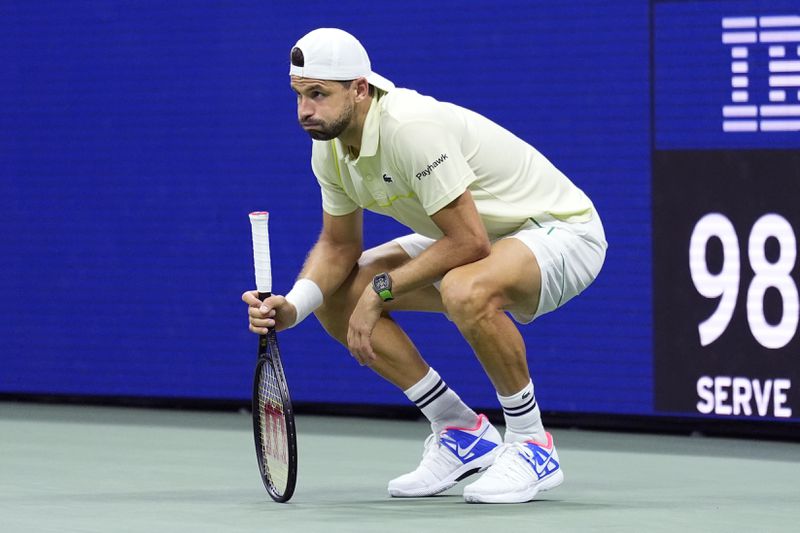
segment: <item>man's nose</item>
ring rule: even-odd
[[[308,99],[301,96],[298,100],[298,116],[301,121],[304,121],[312,117],[314,113],[313,103]]]

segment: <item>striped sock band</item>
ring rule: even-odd
[[[546,440],[545,431],[541,419],[541,413],[535,398],[533,385],[530,381],[527,386],[517,393],[510,396],[503,396],[496,394],[502,407],[507,429],[506,438],[507,442],[518,440],[536,439],[542,441]]]
[[[477,414],[464,404],[458,395],[450,388],[433,368],[429,368],[428,372],[419,382],[403,392],[417,406],[431,423],[434,432],[438,434],[445,426],[473,427],[477,419]]]
[[[432,386],[427,387],[428,383],[425,383],[424,392],[417,397],[412,397],[414,393],[407,393],[407,396],[416,404],[418,408],[423,409],[436,400],[449,390],[449,387],[437,373],[431,369],[428,374],[429,377],[433,372],[438,379],[434,380],[426,380],[423,378],[424,381],[433,381]]]

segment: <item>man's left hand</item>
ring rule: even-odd
[[[383,301],[369,285],[362,294],[350,317],[347,339],[349,351],[363,367],[375,361],[377,357],[372,347],[371,336],[383,310]]]

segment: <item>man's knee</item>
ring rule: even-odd
[[[477,275],[467,270],[457,268],[446,274],[442,280],[441,287],[442,302],[448,315],[457,323],[462,322],[467,323],[482,320],[487,314],[496,312],[502,305],[502,299],[498,290],[485,276]]]
[[[397,244],[393,242],[388,242],[379,246],[367,250],[362,253],[357,263],[357,268],[362,277],[362,282],[366,285],[366,281],[371,281],[372,277],[378,273],[395,269],[410,259],[403,249]]]

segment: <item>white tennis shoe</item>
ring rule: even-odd
[[[459,481],[471,475],[484,470],[491,465],[502,441],[500,434],[491,424],[485,415],[480,414],[475,428],[446,427],[439,435],[432,434],[426,439],[421,463],[415,470],[390,481],[388,485],[388,491],[391,497],[419,497],[435,495],[452,487]]]
[[[538,492],[553,489],[563,482],[564,477],[551,434],[547,433],[547,444],[531,441],[504,444],[498,452],[495,460],[482,477],[464,488],[464,499],[471,503],[522,503],[534,499]]]

